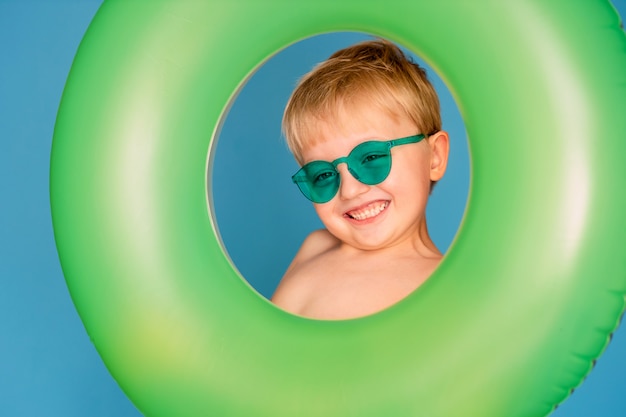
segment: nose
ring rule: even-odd
[[[347,164],[343,163],[338,165],[336,169],[337,169],[340,174],[340,179],[341,179],[339,188],[338,193],[341,199],[350,199],[355,197],[368,191],[370,186],[359,181],[355,177],[352,173],[348,168]]]

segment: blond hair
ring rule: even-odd
[[[407,117],[414,122],[420,133],[429,134],[442,130],[438,96],[428,79],[425,70],[411,60],[394,43],[381,39],[359,43],[336,52],[301,79],[290,97],[283,116],[283,131],[289,147],[297,161],[302,164],[302,152],[305,147],[314,144],[316,126],[320,121],[331,122],[336,118],[340,109],[355,106],[364,102],[371,103],[392,115],[399,117]]]

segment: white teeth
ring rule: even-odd
[[[388,207],[388,202],[380,202],[367,207],[367,208],[360,210],[349,212],[349,216],[357,220],[364,220],[376,216]]]

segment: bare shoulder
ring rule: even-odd
[[[302,244],[298,252],[294,258],[288,270],[317,256],[340,245],[340,241],[338,239],[325,229],[320,229],[309,234]]]
[[[304,266],[309,263],[340,245],[340,241],[324,228],[313,232],[306,237],[301,246],[284,275],[272,298],[272,302],[281,307],[289,311],[295,312],[307,294],[306,274],[300,273]]]

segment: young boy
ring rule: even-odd
[[[361,43],[337,52],[304,76],[290,98],[284,114],[283,129],[290,149],[301,167],[292,179],[311,202],[326,228],[312,233],[306,238],[285,274],[272,299],[277,306],[298,315],[320,319],[346,319],[372,314],[401,300],[424,282],[439,264],[443,256],[429,237],[424,210],[433,184],[442,178],[446,169],[449,147],[448,135],[441,130],[438,98],[423,69],[408,59],[399,48],[387,41],[377,40]]]

